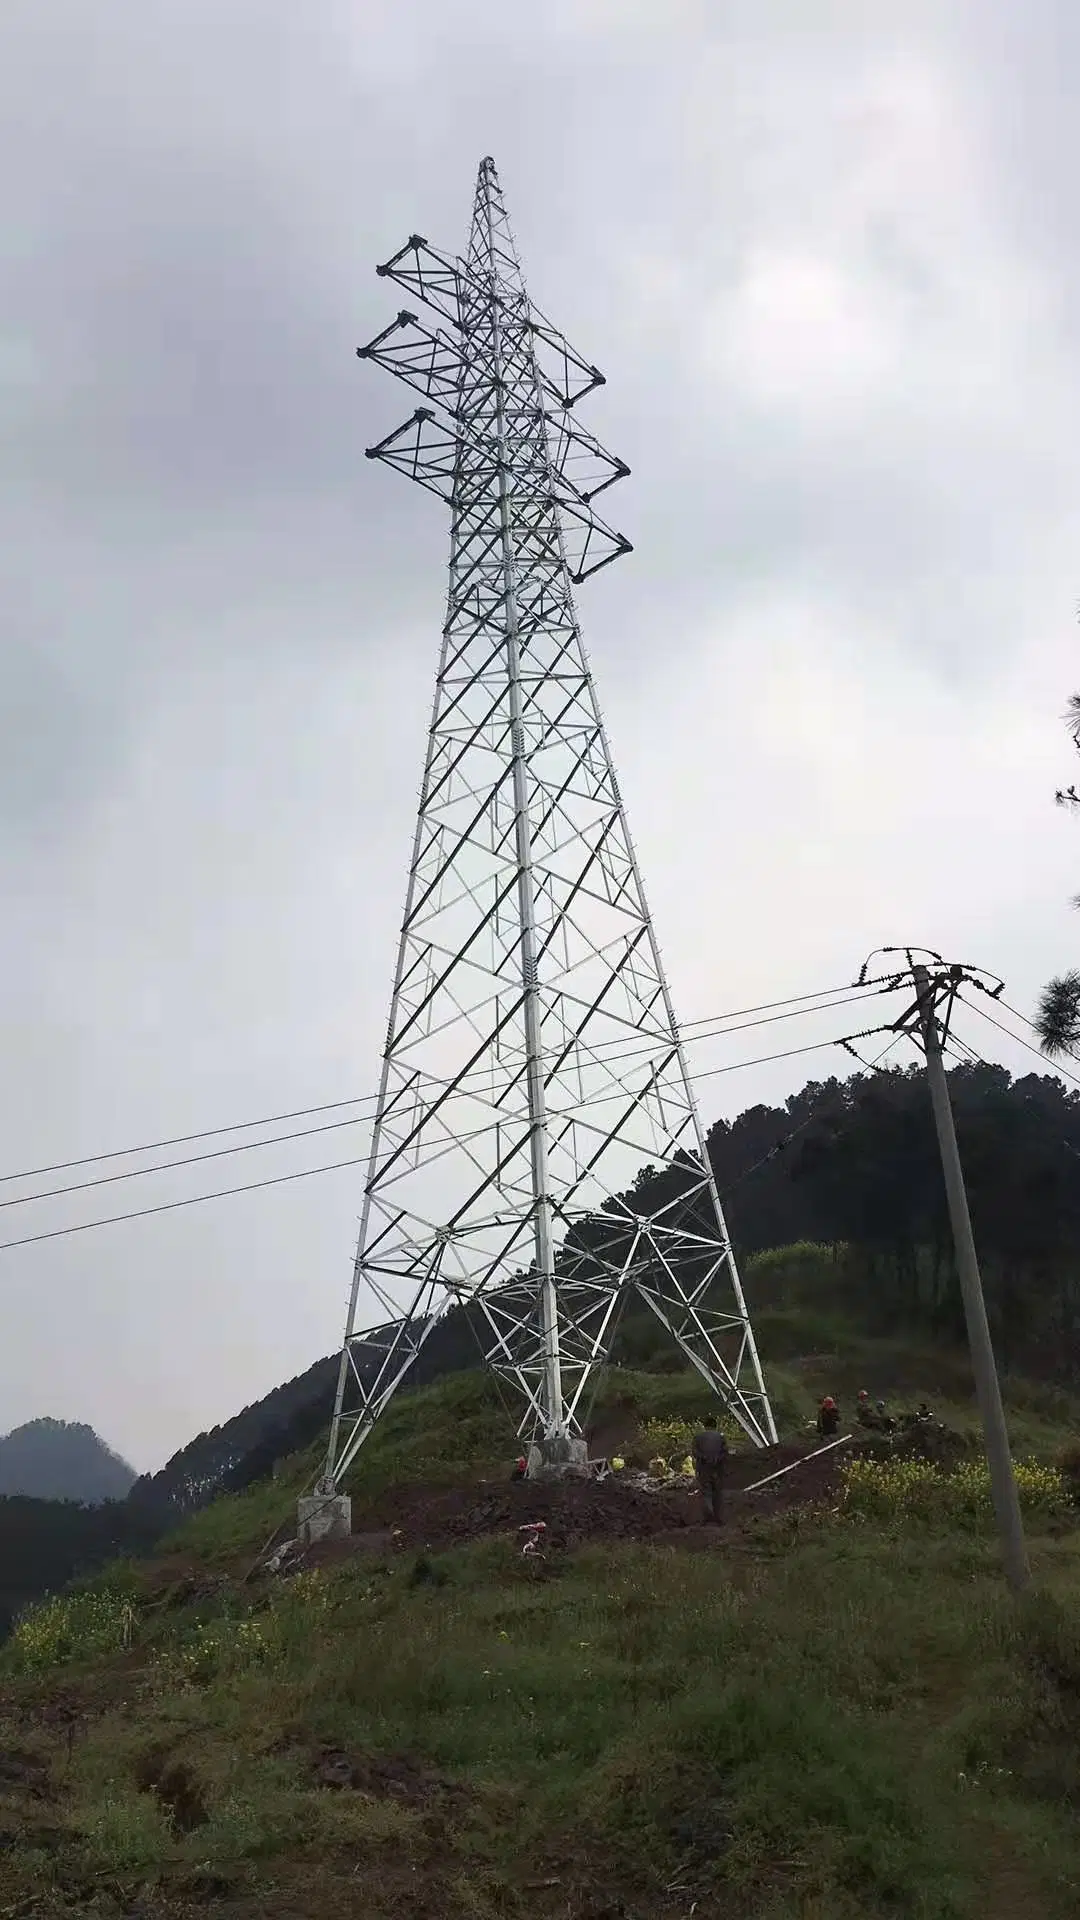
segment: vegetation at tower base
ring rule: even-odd
[[[532,1489],[507,1483],[506,1416],[491,1378],[474,1371],[400,1397],[354,1467],[355,1550],[326,1549],[289,1577],[250,1574],[253,1557],[313,1463],[310,1454],[284,1464],[279,1475],[192,1513],[153,1561],[118,1561],[79,1591],[30,1615],[0,1656],[0,1914],[276,1919],[359,1914],[526,1920],[737,1914],[747,1920],[984,1920],[1067,1916],[1080,1895],[1080,1530],[1045,1464],[1026,1501],[1039,1594],[1019,1611],[1006,1594],[983,1496],[965,1466],[956,1485],[927,1469],[919,1501],[898,1487],[898,1465],[867,1460],[761,1502],[733,1493],[726,1528],[714,1533],[690,1523],[691,1495],[630,1496],[617,1487]],[[705,1402],[692,1377],[618,1369],[603,1376],[596,1427],[633,1456],[651,1421],[693,1417]],[[976,1426],[959,1362],[936,1350],[851,1338],[842,1379],[922,1383],[957,1429]],[[1017,1450],[1051,1456],[1074,1428],[1080,1406],[1034,1388],[1012,1414]],[[801,1353],[777,1370],[777,1409],[790,1432],[808,1418],[824,1376],[822,1360]],[[551,1546],[539,1576],[521,1554],[517,1527],[545,1500]],[[806,1248],[768,1262],[779,1295],[804,1284],[813,1262]],[[735,1486],[760,1475],[760,1455],[748,1451],[732,1463]]]

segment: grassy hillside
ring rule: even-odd
[[[188,1517],[228,1493],[259,1485],[283,1462],[303,1453],[313,1465],[330,1417],[337,1364],[333,1357],[315,1365],[180,1450],[159,1473],[138,1480],[127,1498],[87,1512],[55,1502],[0,1499],[0,1641],[22,1607],[75,1577],[85,1577],[119,1552],[141,1553]],[[865,1248],[803,1242],[750,1254],[744,1268],[763,1354],[767,1354],[777,1411],[788,1424],[811,1406],[810,1386],[853,1394],[860,1383],[878,1392],[928,1393],[936,1403],[964,1404],[968,1377],[942,1341],[948,1323],[933,1326],[934,1348],[915,1348],[910,1307],[907,1269],[901,1298],[882,1281],[879,1259]],[[660,1377],[680,1374],[680,1356],[645,1304],[630,1302],[619,1323],[614,1358],[622,1367]],[[449,1313],[426,1345],[410,1377],[415,1388],[475,1365],[479,1328],[464,1308]],[[1041,1386],[1016,1382],[1016,1406],[1026,1393],[1021,1443],[1044,1440],[1066,1414],[1068,1401]],[[1037,1380],[1065,1380],[1075,1340],[1060,1328],[1051,1353],[1028,1350],[1027,1366]],[[917,1248],[911,1273],[931,1300],[940,1263],[931,1247]],[[511,1421],[501,1427],[499,1447],[512,1448]],[[274,1505],[260,1494],[250,1512]]]
[[[954,1349],[868,1339],[841,1317],[791,1304],[762,1314],[759,1337],[763,1350],[777,1357],[769,1367],[770,1394],[779,1430],[792,1436],[810,1427],[822,1394],[836,1394],[845,1413],[851,1412],[861,1387],[900,1406],[928,1396],[936,1416],[977,1443],[979,1426],[967,1356]],[[490,1377],[473,1371],[398,1397],[356,1460],[344,1486],[358,1504],[399,1484],[455,1485],[486,1474],[504,1475],[517,1449],[511,1409]],[[221,1498],[176,1529],[163,1544],[166,1549],[188,1551],[215,1564],[258,1553],[272,1536],[286,1537],[294,1517],[296,1495],[310,1488],[322,1468],[322,1442],[280,1463],[276,1474],[239,1494]],[[703,1414],[715,1403],[699,1377],[689,1371],[652,1373],[614,1366],[601,1374],[591,1421],[595,1452],[612,1451],[626,1422]],[[1048,1384],[1013,1378],[1004,1382],[1013,1452],[1051,1461],[1080,1433],[1080,1398]]]
[[[747,1920],[1023,1920],[1075,1913],[1080,1895],[1080,1532],[1059,1501],[1028,1516],[1039,1591],[1019,1609],[1004,1592],[986,1514],[933,1498],[916,1509],[890,1497],[873,1517],[840,1487],[823,1506],[757,1518],[739,1513],[719,1536],[689,1529],[680,1543],[584,1545],[553,1556],[542,1578],[531,1575],[511,1533],[428,1555],[386,1540],[277,1581],[244,1575],[317,1466],[316,1453],[289,1461],[276,1478],[193,1516],[154,1565],[117,1565],[88,1589],[33,1616],[0,1656],[0,1913],[270,1916],[399,1915],[585,1920],[621,1915],[747,1916]],[[508,1417],[489,1381],[464,1374],[399,1401],[355,1466],[357,1527],[415,1486],[474,1486],[486,1474],[503,1487],[512,1445]],[[788,1353],[771,1378],[781,1418],[795,1430],[823,1388],[930,1393],[958,1426],[974,1420],[959,1357],[841,1339],[822,1347],[788,1306],[769,1336]],[[692,1377],[612,1369],[601,1382],[597,1428],[624,1439],[639,1420],[693,1413],[705,1403]],[[1078,1408],[1063,1396],[1013,1382],[1009,1407],[1018,1450],[1053,1459],[1075,1434]]]

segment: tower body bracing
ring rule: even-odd
[[[775,1439],[775,1427],[575,610],[573,587],[630,547],[598,514],[596,498],[629,470],[580,425],[575,407],[602,379],[529,301],[492,160],[481,162],[467,254],[452,259],[416,236],[378,272],[403,289],[410,304],[362,353],[418,391],[422,404],[405,424],[368,451],[442,497],[452,512],[449,591],[324,1487],[335,1486],[448,1307],[469,1305],[488,1364],[516,1389],[526,1432],[550,1461],[565,1458],[580,1435],[591,1377],[608,1352],[624,1302],[636,1290],[755,1443]]]

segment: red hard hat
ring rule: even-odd
[[[821,1404],[823,1409],[832,1410],[835,1408],[835,1401],[832,1396],[825,1396]]]
[[[861,1401],[867,1400],[869,1397],[867,1390],[860,1390],[858,1394],[858,1399]]]

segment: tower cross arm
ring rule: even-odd
[[[612,485],[629,475],[630,469],[626,462],[606,449],[596,438],[585,430],[567,413],[548,423],[552,466],[561,483],[585,505]]]
[[[458,441],[452,429],[442,424],[431,409],[419,407],[410,418],[373,446],[365,449],[366,459],[379,459],[449,504],[453,498]]]
[[[527,298],[523,287],[500,282],[493,287],[473,262],[442,253],[416,234],[391,259],[377,267],[378,276],[389,279],[460,331],[467,327],[466,315],[472,303],[493,301],[506,311],[526,303],[527,325],[533,343],[538,373],[547,396],[559,409],[571,409],[589,394],[607,383],[603,372],[572,346],[563,332]]]
[[[368,344],[357,349],[357,357],[373,362],[452,413],[456,412],[462,369],[462,350],[457,340],[439,329],[429,330],[414,313],[404,310]]]
[[[530,328],[536,349],[538,365],[552,395],[562,407],[571,408],[597,388],[606,384],[605,376],[597,367],[586,360],[571,346],[565,335],[530,302]]]
[[[460,338],[441,329],[428,327],[414,312],[403,310],[369,342],[357,349],[357,357],[374,363],[457,416],[459,411],[459,391],[465,358]],[[579,497],[586,501],[631,472],[627,464],[609,451],[573,417],[570,410],[581,393],[566,395],[573,385],[564,376],[556,382],[538,359],[535,372],[545,401],[554,403],[547,420],[552,441],[552,462],[558,474],[565,476]]]
[[[389,278],[456,327],[460,325],[460,300],[459,287],[461,263],[432,249],[421,235],[412,235],[403,247],[391,259],[376,268],[378,277]]]
[[[462,473],[460,459],[462,444],[471,445],[474,452],[491,454],[479,434],[471,434],[466,422],[441,419],[432,408],[420,408],[406,421],[365,452],[367,458],[380,460],[449,504],[465,505],[469,495],[468,475]],[[631,542],[602,519],[591,504],[592,494],[582,494],[554,468],[550,474],[537,473],[532,504],[538,516],[532,533],[536,542],[543,540],[544,508],[548,502],[561,513],[566,560],[572,584],[579,585],[611,562],[633,551]],[[476,489],[482,494],[486,484],[486,467],[482,465]],[[549,558],[558,561],[557,548],[551,546]],[[621,476],[615,472],[604,485]]]

